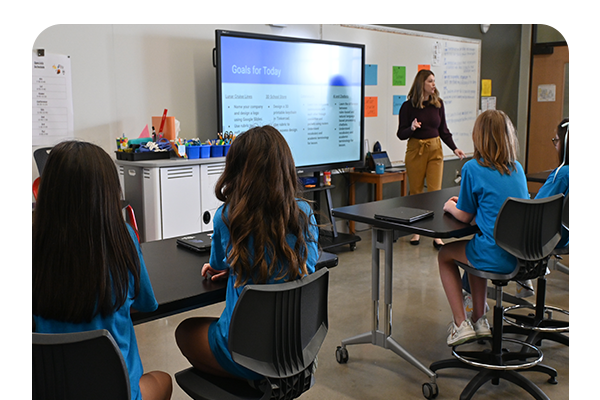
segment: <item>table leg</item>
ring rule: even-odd
[[[365,344],[370,343],[383,348],[391,350],[404,359],[423,372],[435,383],[435,373],[428,368],[407,351],[391,337],[392,327],[392,300],[393,268],[393,230],[387,229],[379,229],[372,226],[372,282],[373,322],[372,331],[368,332],[343,340],[341,348],[345,351],[346,345],[359,344]],[[384,291],[385,313],[384,318],[385,332],[379,331],[379,288],[380,250],[384,250],[385,264]],[[347,361],[347,352],[345,355],[345,361]]]
[[[376,183],[375,184],[375,201],[379,201],[383,199],[383,184],[379,182],[378,182]]]
[[[356,183],[355,179],[354,179],[351,174],[349,181],[349,194],[348,198],[349,202],[349,205],[354,205],[355,203],[355,183]],[[352,219],[349,222],[349,233],[353,235],[355,234],[355,223]]]

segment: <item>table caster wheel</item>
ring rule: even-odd
[[[338,346],[336,350],[336,359],[338,363],[343,364],[347,363],[348,359],[349,358],[347,349],[344,347]]]
[[[423,394],[426,399],[434,399],[438,396],[439,392],[438,387],[436,383],[424,383],[422,386],[422,390]]]

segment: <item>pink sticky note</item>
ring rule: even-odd
[[[149,138],[150,136],[148,125],[146,125],[144,129],[142,131],[139,137],[140,138]]]

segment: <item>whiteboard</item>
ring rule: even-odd
[[[427,65],[435,74],[436,86],[445,105],[447,124],[456,145],[468,155],[473,154],[472,131],[475,120],[478,115],[481,55],[481,40],[367,25],[323,25],[323,39],[366,44],[366,67],[377,69],[376,84],[366,84],[365,89],[365,98],[370,101],[377,100],[376,116],[365,117],[365,138],[368,143],[365,151],[372,150],[374,142],[379,141],[383,150],[386,150],[393,164],[404,164],[407,141],[401,141],[397,138],[399,102],[407,95],[420,65]],[[393,78],[394,67],[405,67],[405,85],[394,85],[399,82]],[[445,159],[456,158],[450,149],[443,144]],[[394,96],[396,96],[396,107],[394,107]]]

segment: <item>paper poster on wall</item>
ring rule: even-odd
[[[492,96],[488,97],[482,97],[481,100],[481,110],[482,112],[488,110],[495,110],[496,108],[496,98],[495,96]]]
[[[371,97],[365,97],[365,117],[376,117],[378,116],[377,107],[378,98],[374,96],[369,96]]]
[[[418,71],[425,70],[431,70],[431,66],[428,64],[419,64],[418,67]]]
[[[405,86],[406,84],[406,67],[404,66],[393,66],[392,69],[392,81],[393,86]]]
[[[556,99],[556,85],[552,84],[544,84],[538,86],[538,94],[537,96],[538,102],[554,102]]]
[[[73,137],[73,108],[71,78],[71,66],[70,57],[65,55],[48,54],[43,51],[34,50],[32,62],[32,77],[33,81],[32,90],[32,146],[51,146],[63,140]]]
[[[377,75],[378,69],[378,65],[374,64],[365,64],[365,85],[377,85],[378,83]]]
[[[407,97],[406,95],[394,95],[393,98],[393,115],[398,115],[402,104],[406,101]]]

